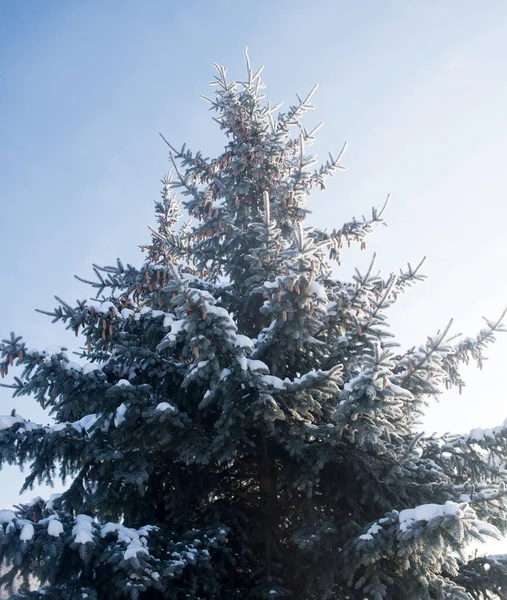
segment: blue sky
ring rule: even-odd
[[[387,192],[393,193],[385,228],[370,239],[367,253],[349,252],[337,276],[348,277],[354,266],[364,267],[374,250],[379,254],[379,267],[388,272],[427,256],[428,281],[416,288],[392,310],[392,326],[403,346],[417,345],[455,316],[456,330],[471,335],[482,327],[481,316],[496,317],[507,303],[505,223],[506,219],[507,91],[505,60],[507,53],[507,4],[500,0],[483,5],[467,0],[383,1],[214,1],[96,1],[4,0],[0,5],[0,255],[2,259],[2,292],[0,296],[0,332],[3,338],[12,330],[24,336],[30,346],[74,345],[74,339],[32,309],[54,307],[54,293],[70,301],[90,294],[72,275],[90,276],[92,263],[111,264],[118,257],[138,264],[142,257],[136,245],[147,241],[153,203],[159,196],[159,180],[168,168],[166,148],[157,134],[160,130],[176,145],[183,143],[216,155],[224,143],[199,94],[208,94],[213,61],[228,66],[231,78],[243,77],[243,48],[248,45],[253,66],[265,65],[264,78],[271,101],[289,103],[317,83],[316,113],[309,115],[308,124],[324,121],[315,150],[323,157],[350,142],[344,162],[348,170],[332,181],[325,194],[315,194],[310,205],[314,224],[333,227],[382,203]],[[471,370],[464,395],[447,394],[429,410],[427,425],[430,430],[461,430],[499,424],[507,415],[503,375],[507,357],[507,336],[489,351],[490,360],[481,374]],[[12,400],[6,390],[0,390],[0,414],[8,414],[13,406],[24,416],[47,423],[47,419],[33,400]],[[3,506],[15,502],[21,479],[11,469],[0,473]]]

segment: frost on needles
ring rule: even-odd
[[[223,153],[213,160],[168,143],[173,174],[165,180],[143,266],[94,267],[96,300],[68,303],[61,300],[49,315],[83,340],[80,357],[74,361],[65,348],[31,349],[15,334],[1,343],[1,372],[16,397],[31,396],[53,417],[52,425],[38,425],[15,413],[0,418],[0,456],[4,463],[28,467],[24,488],[62,476],[69,483],[66,493],[0,512],[0,557],[5,566],[0,582],[15,598],[80,599],[334,599],[367,600],[484,599],[507,594],[507,556],[472,555],[469,545],[506,534],[507,426],[443,436],[421,434],[417,424],[428,400],[450,386],[463,386],[459,367],[471,360],[481,364],[484,351],[502,325],[491,321],[475,339],[452,339],[447,327],[421,345],[403,352],[387,331],[388,308],[422,276],[416,267],[384,278],[372,266],[347,282],[333,276],[332,267],[351,243],[365,247],[367,237],[382,220],[382,210],[326,231],[310,225],[305,201],[313,188],[324,189],[326,179],[341,169],[340,154],[318,167],[308,149],[318,128],[308,131],[301,120],[312,107],[310,95],[283,111],[264,100],[259,72],[253,73],[247,60],[246,81],[228,82],[225,69],[218,66],[210,106],[227,142]],[[181,225],[178,197],[189,220]]]

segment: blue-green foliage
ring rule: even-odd
[[[65,494],[0,513],[0,558],[7,566],[0,583],[11,589],[14,581],[22,586],[15,598],[69,599],[277,599],[478,599],[507,589],[507,561],[503,556],[472,558],[466,553],[471,542],[506,533],[507,425],[459,436],[427,436],[418,432],[418,421],[428,399],[450,386],[462,386],[459,367],[470,360],[481,363],[483,350],[502,325],[490,322],[477,338],[451,342],[447,327],[420,347],[400,352],[387,330],[386,311],[410,285],[422,279],[418,268],[384,278],[371,267],[348,282],[333,278],[331,265],[352,242],[365,247],[366,237],[382,219],[382,211],[327,232],[307,224],[306,198],[313,188],[324,189],[326,178],[340,169],[341,154],[317,168],[307,151],[316,133],[303,128],[302,119],[311,106],[310,95],[283,113],[269,105],[261,94],[262,84],[247,62],[246,82],[228,82],[224,68],[217,68],[215,97],[209,101],[228,144],[216,160],[169,145],[173,176],[163,179],[162,199],[156,205],[157,224],[143,266],[95,267],[97,300],[69,304],[58,299],[58,307],[48,315],[80,336],[84,344],[79,362],[72,362],[64,347],[32,350],[15,334],[0,344],[2,376],[17,368],[12,386],[14,397],[31,396],[53,416],[53,425],[39,426],[14,413],[0,418],[0,459],[7,464],[29,465],[25,488],[63,476],[71,483]],[[178,193],[191,220],[179,226]]]

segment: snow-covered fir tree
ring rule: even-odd
[[[311,107],[311,94],[284,112],[265,101],[259,72],[253,73],[247,60],[246,81],[230,82],[220,66],[214,82],[217,94],[209,101],[227,141],[223,154],[213,159],[169,144],[172,175],[163,181],[162,198],[156,205],[157,222],[141,268],[125,265],[94,267],[97,279],[90,282],[98,299],[69,304],[61,300],[50,316],[83,339],[81,357],[74,361],[64,347],[35,350],[14,334],[0,344],[2,377],[18,373],[10,384],[15,397],[31,396],[53,416],[54,424],[43,427],[15,413],[0,418],[0,455],[3,463],[28,466],[25,488],[63,476],[70,484],[65,494],[0,512],[0,558],[7,566],[0,584],[22,583],[15,599],[235,599],[468,600],[507,596],[507,556],[472,555],[469,545],[507,533],[507,426],[442,437],[420,434],[419,420],[428,400],[450,386],[463,386],[459,367],[473,360],[481,364],[483,352],[502,325],[490,321],[476,339],[451,339],[448,326],[421,345],[403,352],[387,332],[386,315],[400,294],[422,278],[418,267],[383,278],[373,266],[346,282],[333,276],[332,269],[350,244],[362,245],[383,215],[374,209],[370,219],[353,220],[326,232],[307,221],[306,197],[341,168],[339,154],[318,168],[308,151],[316,130],[308,131],[301,121]],[[181,226],[178,197],[190,220]],[[41,583],[38,590],[28,589],[31,576]]]

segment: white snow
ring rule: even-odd
[[[450,516],[458,516],[460,510],[461,504],[460,504],[449,501],[444,505],[434,504],[427,504],[421,505],[412,509],[408,509],[402,510],[399,514],[400,531],[405,531],[416,522],[421,521],[429,522],[437,517]]]
[[[382,530],[382,527],[376,523],[375,523],[371,525],[366,534],[359,536],[359,539],[368,541],[373,539],[373,536],[377,534],[378,532]]]
[[[336,310],[337,306],[337,303],[335,302],[330,302],[326,304],[325,309],[327,314],[330,315],[335,315],[337,314]]]
[[[28,541],[32,539],[35,533],[33,525],[30,523],[26,523],[23,527],[20,534],[20,541]]]
[[[91,517],[87,515],[78,514],[75,519],[75,523],[72,530],[72,534],[75,538],[74,542],[80,544],[84,544],[94,541],[93,534],[93,529],[92,525],[93,521]]]
[[[69,424],[65,422],[63,423],[58,423],[54,425],[50,428],[52,432],[56,432],[64,430],[67,426]]]
[[[125,387],[133,385],[127,380],[125,379],[120,379],[114,386]]]
[[[24,423],[23,430],[26,432],[32,431],[37,429],[41,428],[41,426],[37,424],[30,421],[25,421]]]
[[[175,319],[174,320],[174,316],[169,313],[166,313],[165,316],[163,323],[163,327],[166,328],[170,327],[173,323]]]
[[[319,300],[327,304],[328,299],[326,291],[323,285],[312,279],[309,286],[310,292]]]
[[[502,435],[507,435],[507,418],[502,425],[491,428],[475,428],[471,430],[469,434],[465,438],[465,442],[470,443],[475,443],[484,442],[488,440],[495,440],[496,437]]]
[[[308,335],[306,339],[306,340],[308,344],[324,346],[326,345],[326,343],[310,335]]]
[[[14,512],[10,510],[3,509],[1,510],[0,511],[0,524],[2,525],[6,524],[10,522],[14,519],[16,518],[16,516]]]
[[[190,298],[193,302],[197,303],[201,300],[208,300],[215,304],[215,299],[209,291],[200,289],[190,288],[188,293]]]
[[[320,371],[312,370],[306,373],[297,377],[293,380],[293,383],[299,385],[310,385],[320,376],[322,376],[323,372],[319,370]]]
[[[499,540],[504,539],[501,533],[497,527],[489,523],[483,521],[479,521],[476,526],[478,531],[485,534],[495,538]]]
[[[3,430],[7,429],[13,426],[14,424],[18,423],[22,423],[26,420],[21,417],[22,416],[17,415],[13,416],[0,416],[0,431]]]
[[[7,429],[11,427],[17,423],[22,423],[23,427],[19,429],[19,432],[23,432],[32,431],[41,428],[41,426],[35,423],[26,420],[19,415],[15,415],[14,417],[9,415],[10,416],[0,416],[0,431]]]
[[[492,437],[486,435],[486,430],[479,428],[475,428],[470,431],[470,433],[465,437],[465,441],[470,442],[481,442],[485,441],[486,437]]]
[[[124,527],[123,526],[117,523],[107,522],[109,523],[107,523],[101,527],[101,529],[100,533],[101,537],[104,537],[110,533],[112,533],[117,532],[120,528]]]
[[[242,355],[240,355],[235,357],[240,367],[243,371],[246,371],[248,365],[246,357]]]
[[[171,324],[171,330],[170,335],[175,337],[179,332],[183,330],[187,322],[183,319],[178,319],[180,320],[173,320]]]
[[[262,375],[261,379],[268,385],[276,389],[281,390],[285,389],[285,382],[281,379],[275,376],[267,375]]]
[[[67,370],[73,370],[79,372],[83,371],[82,370],[82,366],[80,364],[69,360],[64,363],[64,368]]]
[[[207,365],[209,364],[209,360],[201,360],[203,361],[199,361],[195,366],[195,370],[198,370],[203,368]]]
[[[116,409],[115,413],[114,422],[115,427],[119,427],[125,420],[125,414],[127,410],[128,406],[127,404],[123,403]]]
[[[269,367],[263,362],[259,360],[247,359],[247,365],[249,370],[254,371],[263,371],[268,374],[269,372]]]
[[[127,547],[124,553],[124,560],[128,560],[132,558],[136,558],[138,553],[149,553],[146,547],[146,536],[148,536],[151,528],[150,526],[146,526],[138,530],[128,528],[118,523],[107,522],[101,529],[100,533],[101,537],[105,537],[109,534],[113,533],[117,534],[118,541],[127,544]]]
[[[413,397],[412,393],[408,390],[397,385],[392,383],[393,382],[388,381],[387,384],[386,388],[388,389],[396,395],[411,399]]]
[[[106,301],[97,306],[94,306],[95,311],[101,313],[107,313],[112,309],[116,309],[115,305],[111,302],[110,301]]]
[[[236,334],[236,338],[234,344],[234,345],[238,347],[245,348],[253,349],[253,343],[251,339],[247,336],[242,334]]]
[[[175,406],[168,402],[161,402],[156,406],[155,410],[162,411],[168,411],[172,413],[173,413],[177,412],[177,408]]]
[[[49,500],[46,503],[46,508],[52,510],[54,502],[59,499],[62,495],[61,493],[55,493],[57,494],[52,494],[49,496]]]
[[[184,331],[188,323],[185,319],[181,319],[177,320],[173,320],[169,323],[171,327],[171,329],[157,346],[157,351],[160,351],[176,340],[177,335],[182,331]],[[165,327],[165,320],[164,325]]]
[[[357,375],[344,384],[343,390],[347,392],[351,392],[355,390],[355,389],[359,389],[370,379],[371,375],[370,376],[364,372],[362,372]]]
[[[124,553],[124,560],[128,560],[132,558],[136,558],[138,553],[150,554],[148,551],[139,541],[133,540],[128,546]]]
[[[51,519],[48,524],[48,528],[47,529],[48,535],[55,537],[59,537],[60,534],[63,533],[63,526],[61,522],[56,519]]]
[[[224,308],[209,304],[208,302],[205,302],[205,306],[207,314],[212,314],[222,318],[227,318],[227,319],[232,321],[231,317],[228,311]]]
[[[229,377],[232,373],[231,369],[225,368],[221,371],[220,378],[220,380],[227,379],[225,378]]]
[[[96,363],[86,363],[82,365],[82,373],[85,375],[100,369],[102,368]]]
[[[94,425],[101,416],[100,414],[90,414],[85,416],[79,420],[71,424],[78,432],[87,431]]]
[[[121,316],[124,320],[128,320],[130,318],[134,318],[135,316],[135,311],[131,309],[125,308],[124,307],[121,311]]]

